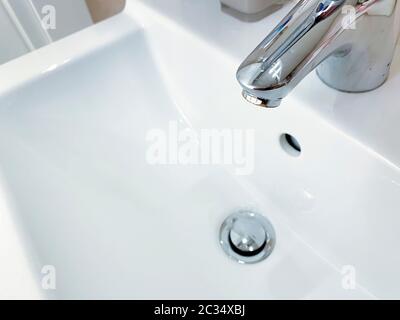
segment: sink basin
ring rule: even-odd
[[[327,92],[326,111],[334,99],[343,99],[344,95],[325,87],[312,75],[286,100],[279,110],[265,110],[252,107],[241,98],[234,74],[240,58],[228,50],[159,9],[162,1],[130,1],[123,14],[2,66],[0,72],[0,154],[1,193],[4,201],[3,219],[8,219],[13,236],[4,249],[16,253],[25,269],[15,271],[17,276],[25,275],[23,285],[31,287],[32,297],[71,299],[113,298],[154,299],[362,299],[400,298],[400,255],[396,254],[399,243],[400,174],[397,160],[362,140],[363,131],[354,132],[334,122],[329,112],[317,111],[313,106],[321,103],[317,90]],[[181,129],[254,130],[254,152],[250,154],[250,171],[242,173],[235,164],[153,165],[145,158],[149,148],[148,134],[154,130],[168,131],[172,123]],[[228,215],[244,208],[266,215],[275,228],[277,240],[274,252],[265,261],[252,265],[242,265],[228,258],[219,245],[219,228]],[[43,288],[44,266],[52,266],[56,272],[56,288]],[[221,16],[220,23],[239,24],[231,16]],[[355,285],[346,285],[350,269]],[[285,135],[290,134],[298,142],[295,146]],[[212,11],[216,8],[212,1],[204,1]]]

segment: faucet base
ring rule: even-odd
[[[342,92],[355,93],[361,93],[371,91],[376,89],[384,84],[388,78],[389,74],[393,52],[391,52],[390,58],[388,57],[386,61],[384,60],[370,64],[361,57],[356,54],[350,54],[346,57],[340,57],[332,56],[320,64],[316,69],[317,74],[321,81],[332,88]]]
[[[394,26],[395,13],[390,16],[382,15],[365,14],[360,16],[357,20],[356,28],[343,31],[336,39],[338,46],[326,59],[321,62],[317,68],[317,73],[320,79],[329,86],[340,91],[359,93],[371,91],[381,86],[388,78],[393,57],[396,48],[398,31]]]
[[[389,73],[387,73],[384,79],[380,83],[373,87],[368,89],[356,89],[358,90],[353,89],[345,88],[341,85],[337,83],[331,83],[326,80],[320,73],[318,69],[317,68],[316,73],[319,79],[327,86],[331,88],[340,92],[347,93],[362,93],[369,92],[375,90],[384,85],[387,80],[389,76]]]

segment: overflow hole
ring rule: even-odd
[[[301,146],[297,139],[291,135],[287,133],[281,135],[280,140],[281,147],[285,150],[285,152],[294,157],[296,157],[300,156],[301,152]]]

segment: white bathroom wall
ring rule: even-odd
[[[0,0],[3,6],[6,10],[12,23],[17,26],[20,34],[23,38],[28,47],[32,50],[39,48],[43,46],[52,42],[52,40],[46,30],[42,28],[41,23],[41,18],[33,4],[33,2],[29,0]]]
[[[51,5],[55,7],[56,11],[56,29],[48,31],[53,40],[58,40],[93,24],[88,8],[87,8],[85,0],[32,0],[32,1],[38,12],[40,15],[42,12],[42,8],[47,5]]]
[[[0,0],[0,64],[12,59],[16,58],[30,51],[41,47],[71,34],[93,24],[89,11],[84,0]],[[56,29],[44,30],[41,25],[41,20],[45,14],[42,10],[44,6],[54,6],[56,14]]]
[[[0,2],[0,64],[29,52],[29,49],[18,31],[16,27],[10,19],[10,18],[2,4]]]

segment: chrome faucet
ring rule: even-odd
[[[276,107],[280,105],[282,99],[308,74],[316,68],[319,78],[327,85],[338,90],[348,92],[363,92],[372,90],[383,84],[388,76],[398,38],[400,22],[400,7],[397,0],[300,0],[297,4],[289,13],[249,56],[241,65],[237,72],[237,78],[243,89],[243,95],[245,99],[254,104],[265,107]]]

